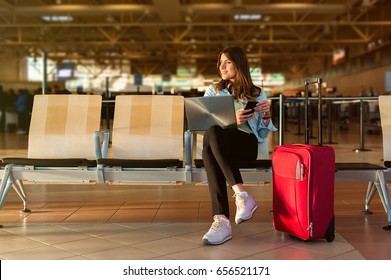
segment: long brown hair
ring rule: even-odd
[[[241,101],[243,98],[254,101],[256,97],[260,95],[261,89],[253,84],[250,73],[248,60],[246,55],[242,48],[236,46],[226,48],[218,54],[217,66],[217,70],[221,78],[220,67],[220,60],[223,53],[231,60],[234,65],[236,69],[237,75],[233,84],[232,85],[232,95],[237,101]],[[222,89],[227,88],[230,82],[226,80],[221,79],[215,86],[215,90],[216,92]]]

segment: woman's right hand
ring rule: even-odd
[[[246,122],[252,118],[254,113],[253,114],[252,109],[238,109],[240,110],[236,111],[236,120],[238,125],[242,124]]]

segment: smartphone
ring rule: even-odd
[[[252,111],[250,111],[244,114],[250,114],[254,112],[254,109],[257,103],[258,102],[252,101],[248,101],[248,103],[247,103],[245,108],[246,110],[248,109],[252,109]]]

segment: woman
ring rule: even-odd
[[[252,197],[245,191],[242,178],[237,165],[237,161],[247,161],[256,160],[258,151],[258,142],[263,142],[267,136],[269,131],[277,130],[271,122],[270,107],[265,94],[261,89],[253,84],[250,74],[248,60],[244,51],[239,46],[225,48],[218,56],[217,67],[221,80],[207,89],[204,96],[227,95],[233,95],[236,113],[237,129],[224,129],[218,126],[212,126],[204,134],[202,155],[207,175],[212,206],[212,210],[214,222],[208,232],[204,236],[202,241],[206,244],[221,244],[232,238],[232,232],[229,217],[229,209],[227,187],[227,182],[234,192],[236,207],[235,223],[239,224],[250,219],[258,207]],[[244,109],[248,101],[257,101],[255,109]]]

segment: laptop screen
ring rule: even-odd
[[[210,126],[214,125],[218,125],[224,128],[235,128],[237,127],[235,110],[234,105],[233,96],[205,96],[201,97],[185,98],[185,109],[187,120],[188,129],[191,131],[206,131]]]

